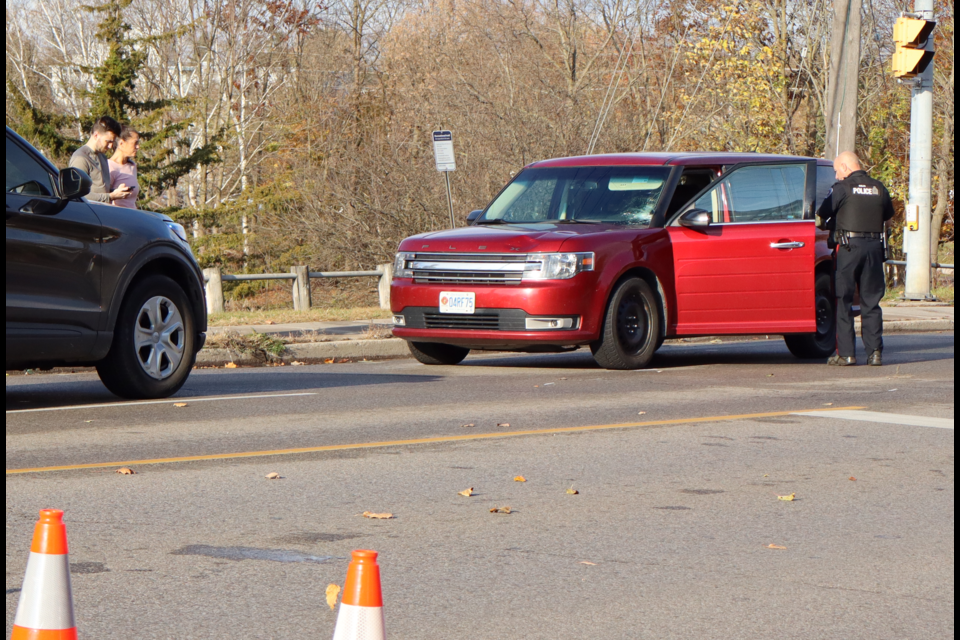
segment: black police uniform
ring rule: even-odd
[[[879,303],[885,292],[883,265],[885,258],[883,238],[885,222],[893,217],[894,213],[889,193],[882,183],[869,177],[865,171],[859,169],[835,184],[818,211],[818,226],[831,230],[832,243],[836,244],[836,265],[835,284],[837,300],[837,348],[839,357],[855,357],[855,333],[851,307],[858,283],[860,292],[862,339],[868,355],[882,351],[882,313]]]

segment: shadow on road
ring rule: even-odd
[[[314,367],[273,367],[235,370],[199,370],[192,373],[183,388],[170,399],[253,394],[263,394],[319,390],[343,387],[363,387],[386,384],[419,384],[437,381],[439,376],[427,374],[420,375],[337,372],[328,368],[320,372]],[[29,378],[29,382],[24,383],[25,378],[20,378],[12,385],[9,379],[6,388],[6,410],[30,409],[110,403],[124,401],[108,391],[93,373],[77,375],[41,375]]]
[[[773,365],[824,366],[826,359],[805,360],[793,357],[781,338],[710,343],[665,344],[655,355],[649,369],[669,369],[713,365]],[[496,355],[476,352],[460,366],[565,369],[599,369],[587,347],[576,351],[556,354],[510,354]],[[923,334],[896,334],[885,337],[884,362],[886,366],[935,361],[954,358],[953,346],[944,346],[944,334],[939,333]],[[867,360],[862,343],[858,338],[858,358],[862,361]]]

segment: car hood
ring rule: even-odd
[[[564,241],[580,236],[600,233],[623,228],[616,225],[602,224],[571,224],[538,223],[519,225],[481,225],[421,234],[407,238],[400,243],[399,251],[466,252],[510,253],[515,252],[554,252],[559,250]]]
[[[85,202],[93,208],[98,213],[112,214],[121,213],[128,216],[144,216],[148,218],[163,221],[174,221],[171,217],[165,214],[145,209],[133,209],[118,207],[114,205],[92,200],[85,200]]]

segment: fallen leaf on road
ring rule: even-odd
[[[329,584],[326,590],[326,600],[332,611],[335,608],[341,588],[335,584]]]
[[[473,423],[468,423],[466,424],[462,424],[461,427],[466,428],[470,428],[475,427],[475,424]]]
[[[543,383],[545,384],[542,386],[546,386],[555,385],[555,383],[551,382],[547,383]]]
[[[305,364],[304,362],[298,361],[292,361],[290,364],[293,366],[301,366]]]
[[[268,473],[265,477],[267,479],[281,479],[281,477],[279,473],[275,472],[270,472],[272,473]]]
[[[512,509],[508,506],[503,507],[495,507],[488,510],[492,513],[499,513],[510,514]]]
[[[769,477],[769,474],[763,474],[763,477]]]
[[[497,423],[497,427],[510,427],[510,423]]]
[[[233,369],[238,367],[239,366],[235,363],[233,362],[229,362],[224,365],[225,368],[229,369]]]
[[[831,402],[827,403],[824,403],[824,406],[831,406],[834,404]]]
[[[781,546],[773,544],[769,544],[768,546],[767,544],[767,548],[772,549],[785,550],[786,548],[785,546]]]
[[[471,487],[457,493],[460,495],[467,497],[474,495],[472,486]]]
[[[539,388],[539,385],[534,385],[534,388]]]
[[[774,374],[767,374],[767,377],[774,377]]]
[[[596,563],[591,562],[587,561],[581,561],[580,564],[588,565],[592,566],[596,566]]]
[[[788,495],[778,495],[778,500],[785,501],[794,501],[795,499],[795,493],[792,493]]]
[[[326,364],[331,364],[335,362],[335,359],[333,358],[328,358],[324,360],[325,365]]]
[[[565,377],[562,377],[558,379],[562,380],[567,380],[567,378]]]
[[[95,420],[84,420],[85,423],[91,423]]]
[[[136,472],[130,468],[124,467],[122,468],[117,469],[116,473],[123,475],[131,475],[136,474]]]
[[[520,475],[514,478],[514,481],[519,482],[526,482],[526,478],[524,476]]]
[[[851,481],[856,481],[856,478],[852,476],[847,479]]]
[[[578,495],[579,491],[575,489],[569,487],[566,491],[567,494],[572,495]]]
[[[365,511],[362,515],[367,518],[376,519],[393,519],[394,515],[391,513],[376,513]]]
[[[272,325],[276,324],[276,322],[272,320],[267,320],[263,323],[266,325]]]
[[[180,402],[178,403],[174,403],[173,406],[179,408],[186,407],[187,405],[187,403]]]
[[[639,410],[638,415],[645,415],[646,413],[646,411],[640,411]]]

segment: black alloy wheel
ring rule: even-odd
[[[815,281],[815,297],[816,333],[785,335],[784,340],[791,353],[798,358],[807,359],[816,359],[827,358],[836,351],[836,300],[830,275],[826,273],[819,273]]]
[[[597,362],[603,367],[609,369],[637,369],[647,367],[659,344],[659,319],[657,298],[648,284],[640,278],[633,277],[622,281],[615,289],[608,303],[600,340],[591,345],[591,350]]]
[[[470,349],[453,345],[437,343],[408,342],[408,347],[415,359],[424,364],[431,365],[454,365],[460,363],[469,354]]]

